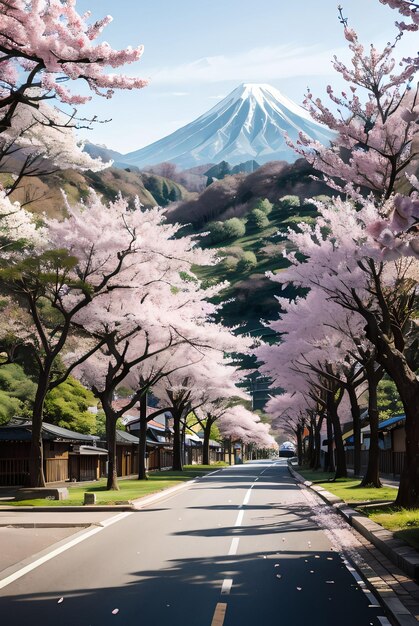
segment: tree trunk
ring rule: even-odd
[[[296,434],[297,438],[297,449],[298,465],[301,467],[303,464],[303,453],[302,432],[302,428],[301,426],[297,426]]]
[[[172,410],[173,420],[173,428],[174,432],[173,437],[173,464],[172,469],[175,471],[182,471],[183,469],[182,459],[181,440],[181,421],[180,416],[176,415]]]
[[[312,470],[313,469],[315,464],[315,457],[314,436],[314,432],[313,423],[311,420],[311,422],[308,426],[309,433],[308,442],[308,452],[309,466]]]
[[[335,472],[334,454],[333,441],[333,429],[331,417],[328,413],[326,417],[327,427],[327,443],[328,441],[327,448],[328,448],[327,457],[325,463],[325,471],[331,473]]]
[[[212,422],[208,417],[204,428],[203,451],[203,465],[210,465],[209,445]]]
[[[50,372],[50,367],[46,367],[39,375],[37,388],[32,415],[32,428],[31,443],[29,463],[29,479],[30,487],[46,487],[43,465],[43,448],[42,435],[43,413],[45,398],[48,392]]]
[[[328,392],[327,409],[333,425],[334,438],[336,453],[336,466],[334,479],[343,478],[347,478],[347,472],[345,451],[342,436],[342,431],[335,401],[332,391]]]
[[[140,398],[140,430],[139,434],[138,455],[138,480],[147,480],[148,478],[146,467],[147,424],[147,395],[145,392]]]
[[[395,381],[397,385],[400,396],[404,406],[406,418],[405,426],[406,434],[406,453],[404,466],[402,471],[398,493],[395,505],[410,509],[415,508],[419,508],[419,381],[411,381],[403,383]]]
[[[352,385],[348,385],[347,389],[350,401],[353,426],[354,450],[354,477],[360,476],[361,472],[361,424],[360,409],[355,389]]]
[[[405,425],[406,433],[406,454],[404,467],[402,473],[396,502],[398,506],[410,509],[419,507],[419,382],[414,371],[410,367],[405,355],[395,347],[394,342],[388,340],[388,335],[382,335],[375,316],[368,311],[363,311],[362,313],[367,322],[367,336],[377,348],[376,360],[385,370],[395,382],[405,411],[406,419]]]
[[[321,415],[318,421],[315,425],[314,436],[314,446],[315,450],[313,468],[315,470],[319,470],[321,467],[321,430],[323,422],[323,415]]]
[[[181,461],[182,467],[182,472],[183,470],[183,466],[188,464],[186,458],[186,417],[184,422],[183,420],[183,422],[181,427],[180,448]],[[192,448],[190,448],[191,450],[191,458],[189,459],[191,464],[192,464]]]
[[[382,376],[379,372],[375,371],[375,363],[373,362],[365,366],[368,382],[368,412],[370,428],[370,443],[368,457],[368,463],[366,473],[361,482],[361,487],[370,486],[378,488],[382,486],[379,474],[379,413],[377,403],[377,385]]]
[[[113,411],[107,407],[103,403],[102,402],[106,417],[106,430],[108,454],[108,463],[107,490],[119,490],[119,487],[117,479],[117,463],[116,440],[116,418]]]
[[[231,436],[228,440],[228,447],[229,463],[230,467],[232,464],[232,441]]]

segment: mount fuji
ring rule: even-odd
[[[226,161],[234,165],[253,159],[261,164],[274,160],[295,161],[298,157],[285,141],[284,132],[295,142],[300,131],[326,145],[332,136],[328,129],[312,120],[308,112],[270,85],[244,83],[235,89],[219,103],[197,119],[167,136],[143,148],[127,154],[123,157],[124,163],[142,168],[160,163],[169,161],[183,168],[190,168],[198,165]]]

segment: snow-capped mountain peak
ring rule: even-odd
[[[170,161],[186,168],[210,162],[217,163],[224,160],[234,165],[244,161],[254,159],[261,164],[273,160],[295,161],[297,156],[285,141],[284,134],[288,134],[291,139],[296,140],[300,131],[324,143],[330,140],[330,131],[312,120],[307,111],[282,94],[279,90],[267,84],[243,83],[207,112],[195,120],[166,137],[146,147],[124,156],[124,161],[140,168],[166,161]]]

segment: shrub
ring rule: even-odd
[[[331,202],[331,197],[324,194],[320,194],[320,195],[315,196],[314,195],[313,200],[324,203],[328,203]]]
[[[217,243],[223,241],[225,237],[224,223],[220,221],[214,221],[216,222],[211,222],[207,225],[207,229],[209,232],[209,237],[213,243]]]
[[[255,209],[262,211],[265,215],[269,215],[272,211],[273,207],[273,204],[266,198],[264,199],[258,200],[254,208]]]
[[[258,229],[262,229],[266,228],[269,224],[269,220],[266,214],[262,210],[255,208],[250,212],[248,220],[248,224]]]
[[[300,206],[300,200],[298,196],[292,195],[285,195],[279,199],[280,204],[285,208],[289,209],[293,209],[301,207]]]
[[[240,219],[236,217],[229,219],[224,222],[224,230],[226,238],[239,238],[245,235],[246,230],[244,222]]]
[[[250,251],[244,252],[237,265],[237,270],[247,272],[256,267],[257,265],[257,259],[254,253]]]
[[[225,257],[223,261],[224,267],[226,272],[232,272],[236,271],[239,261],[238,257],[228,255],[230,256]]]

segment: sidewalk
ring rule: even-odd
[[[345,519],[351,532],[355,535],[361,547],[358,551],[365,565],[358,568],[389,611],[399,626],[415,626],[419,621],[419,587],[413,578],[400,569],[395,563],[371,542],[370,538],[380,543],[380,538],[375,536],[375,527],[381,530],[381,527],[352,510],[338,498],[324,489],[305,480],[289,462],[289,469],[294,478],[315,493]],[[419,568],[419,554],[408,546],[404,549],[406,556],[416,555],[417,562]],[[387,531],[382,530],[382,534],[392,535]],[[393,540],[395,545],[399,540]],[[365,527],[362,520],[366,521]],[[397,545],[396,549],[401,550]]]

